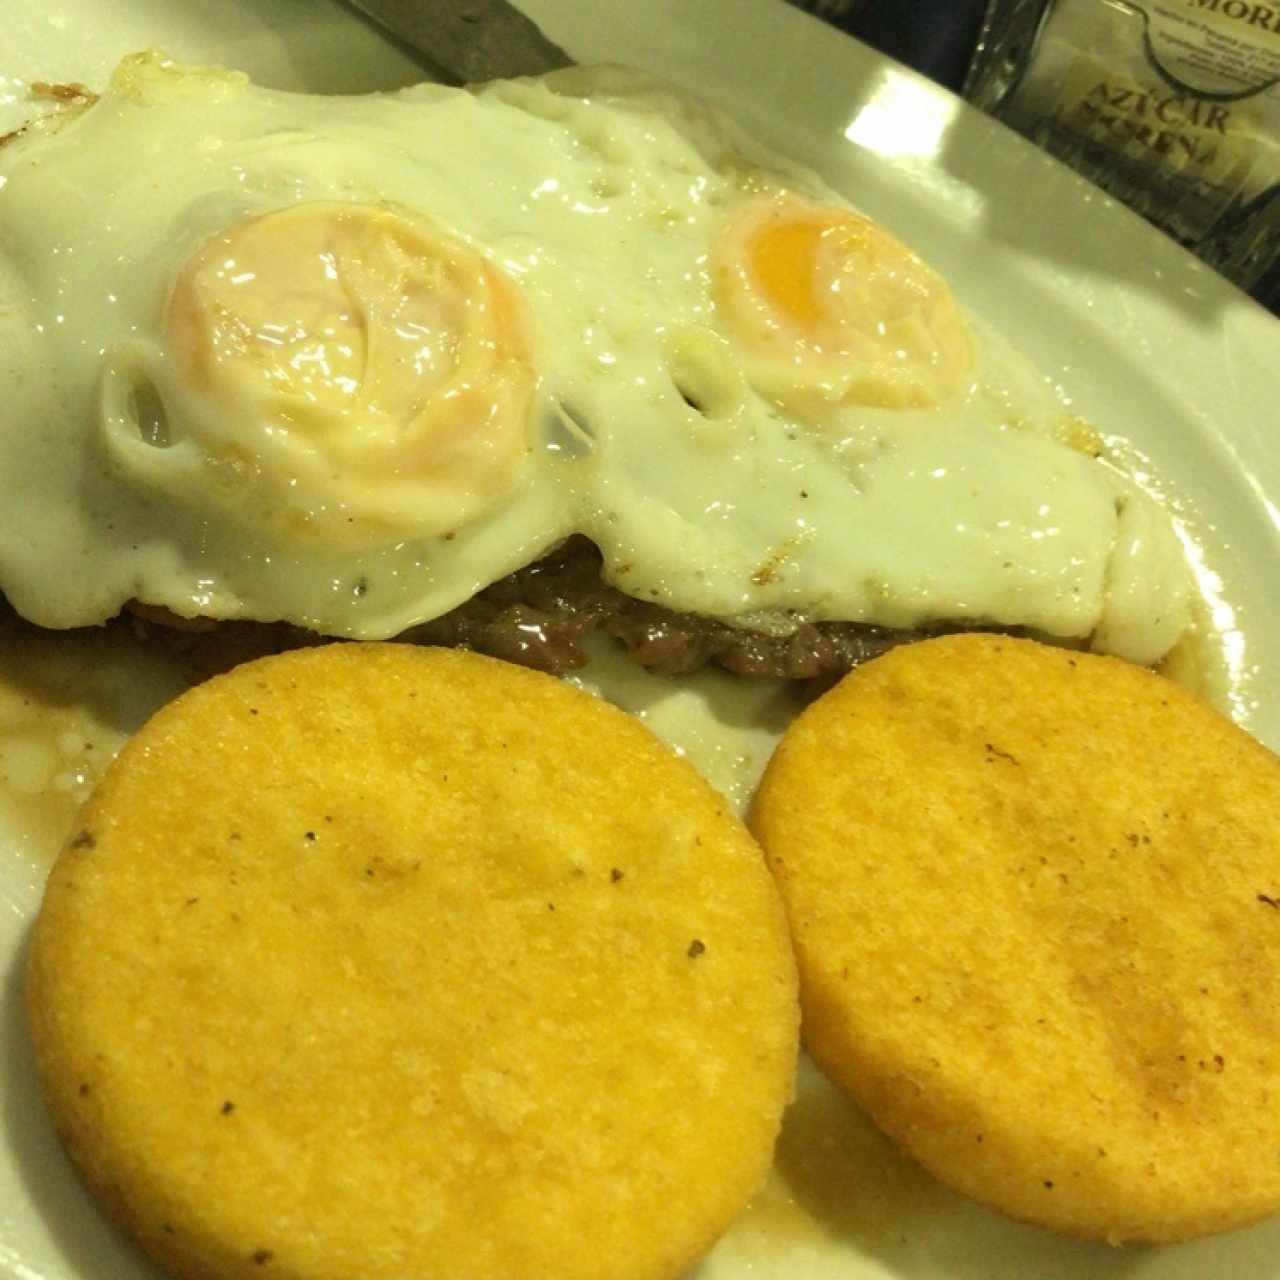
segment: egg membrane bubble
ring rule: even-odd
[[[1162,510],[1123,476],[1115,476],[1117,534],[1108,563],[1103,614],[1091,637],[1092,648],[1100,652],[1117,653],[1144,664],[1155,664],[1170,651],[1191,625],[1194,601],[1184,587],[1186,567],[1175,529]]]

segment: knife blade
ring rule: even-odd
[[[348,0],[352,6],[425,60],[442,79],[457,84],[541,73],[571,65],[573,61],[562,48],[547,39],[535,23],[505,0]]]

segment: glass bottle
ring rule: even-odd
[[[964,89],[965,96],[1063,160],[1163,229],[1242,287],[1255,288],[1280,259],[1280,5],[1253,0],[990,0]]]

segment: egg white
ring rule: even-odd
[[[779,629],[799,619],[845,619],[903,626],[953,619],[1024,627],[1154,662],[1186,627],[1190,580],[1170,520],[1118,472],[1064,442],[1062,406],[1012,347],[968,317],[974,360],[960,387],[933,405],[844,403],[816,415],[778,395],[716,299],[712,262],[736,210],[774,189],[845,208],[818,179],[765,154],[718,114],[644,77],[608,68],[491,85],[472,92],[425,85],[396,94],[332,99],[265,91],[233,72],[175,67],[152,54],[125,62],[102,100],[59,128],[35,127],[0,150],[0,468],[12,495],[0,517],[0,590],[32,621],[56,628],[102,622],[133,598],[191,616],[285,619],[328,634],[378,639],[440,614],[577,531],[601,546],[608,578],[629,594],[682,610]],[[272,458],[250,424],[235,445],[265,487],[229,475],[198,431],[165,337],[165,310],[184,265],[214,236],[276,210],[348,204],[428,217],[514,282],[531,316],[536,383],[508,486],[447,523],[448,495],[380,522],[340,467],[320,485]],[[164,438],[148,433],[148,396],[160,388]],[[292,502],[305,521],[276,520],[271,510]],[[365,522],[356,538],[342,527],[357,507]]]

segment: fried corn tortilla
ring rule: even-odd
[[[950,1185],[1020,1218],[1091,1238],[1165,1241],[1236,1227],[1280,1209],[1280,761],[1240,729],[1162,677],[1119,661],[1001,636],[950,636],[898,649],[859,668],[794,722],[767,770],[750,816],[787,903],[800,970],[805,1041],[825,1072],[860,1099],[881,1126]]]
[[[797,1045],[795,974],[782,909],[758,848],[716,793],[634,719],[551,678],[470,654],[398,645],[336,645],[261,659],[194,689],[163,709],[129,742],[91,799],[53,872],[34,936],[27,975],[30,1014],[43,1082],[60,1136],[105,1210],[175,1276],[395,1280],[681,1276],[729,1224],[764,1177],[793,1078]]]

